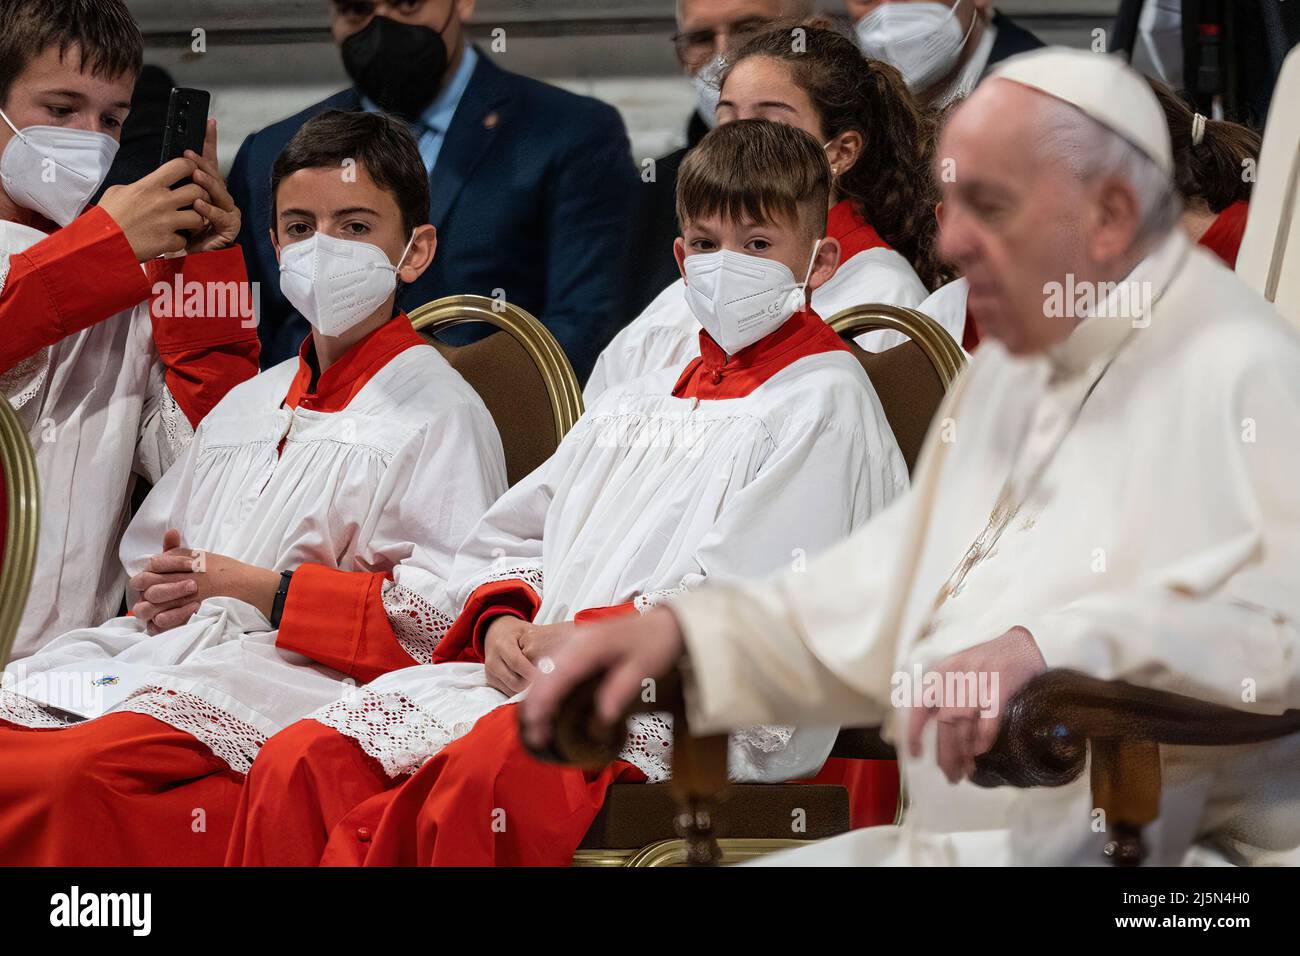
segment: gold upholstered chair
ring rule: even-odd
[[[34,455],[26,434],[8,401],[0,395],[0,483],[4,484],[0,498],[0,649],[0,670],[7,663],[26,603],[36,558],[39,520],[39,484]]]
[[[425,336],[480,395],[496,423],[505,452],[508,480],[512,486],[553,454],[561,439],[576,422],[583,410],[581,392],[575,375],[561,347],[547,329],[528,312],[503,301],[482,296],[462,295],[435,300],[408,313],[414,327]],[[470,345],[454,346],[439,340],[439,333],[468,323],[492,326],[496,331]]]

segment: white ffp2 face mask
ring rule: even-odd
[[[797,282],[789,267],[774,260],[725,250],[688,256],[684,263],[687,284],[686,295],[688,306],[703,328],[728,355],[733,355],[779,328],[792,316],[805,307],[807,286],[822,240],[816,242],[803,283]]]
[[[691,77],[697,100],[697,113],[710,130],[718,125],[716,113],[720,98],[719,79],[726,63],[720,55],[716,55]]]
[[[0,156],[0,186],[17,205],[39,213],[60,227],[68,225],[80,214],[106,177],[119,148],[118,142],[107,134],[77,129],[47,126],[31,126],[20,131],[1,110],[0,117],[15,133]]]
[[[327,336],[341,335],[368,317],[394,292],[397,282],[396,274],[413,243],[414,232],[396,266],[390,262],[383,250],[369,243],[339,239],[318,232],[307,239],[282,247],[280,261],[280,288],[286,298],[314,329]]]
[[[865,56],[886,62],[898,68],[912,93],[923,92],[945,77],[956,65],[975,22],[964,32],[956,15],[962,0],[951,6],[938,2],[904,3],[883,3],[854,24],[858,45]]]

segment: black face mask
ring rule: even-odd
[[[359,90],[383,110],[410,120],[416,119],[436,96],[449,64],[448,54],[441,33],[424,26],[403,23],[376,15],[365,28],[344,40],[341,47],[342,59],[346,70]],[[451,23],[450,14],[443,30]]]

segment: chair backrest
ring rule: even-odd
[[[479,394],[492,415],[502,439],[509,481],[511,486],[551,456],[583,411],[581,391],[571,365],[551,333],[527,311],[496,299],[468,294],[440,299],[409,312],[414,327],[427,338]],[[464,346],[453,346],[438,340],[437,333],[465,324],[486,324],[498,330],[485,338]]]
[[[961,348],[938,322],[916,310],[881,304],[868,304],[843,310],[830,318],[827,323],[846,340],[871,380],[909,470],[913,469],[931,422],[946,392],[967,361]],[[879,353],[866,352],[852,341],[863,333],[883,329],[898,331],[908,337],[908,342]]]
[[[1257,182],[1253,190],[1249,216],[1236,267],[1237,274],[1277,307],[1280,314],[1300,325],[1300,112],[1294,105],[1300,98],[1300,50],[1298,46],[1285,60],[1276,86],[1260,157]]]
[[[25,608],[36,559],[39,521],[39,480],[33,451],[23,428],[6,398],[0,393],[0,482],[4,485],[0,498],[0,580],[0,670],[6,665]]]

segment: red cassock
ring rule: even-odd
[[[642,782],[645,778],[639,769],[620,759],[596,774],[539,763],[526,753],[518,734],[516,704],[497,709],[482,719],[470,734],[441,751],[398,788],[375,794],[341,818],[333,828],[321,859],[322,866],[418,866],[566,866],[598,813],[610,784]],[[849,786],[855,827],[892,823],[897,795],[897,768],[893,761],[831,761],[815,781]],[[833,763],[858,765],[847,773],[837,769]]]
[[[159,866],[213,865],[222,858],[243,778],[194,737],[147,715],[117,712],[67,729],[33,729],[0,722],[0,748],[5,772],[0,775],[0,843],[4,865],[51,866],[126,865]]]

